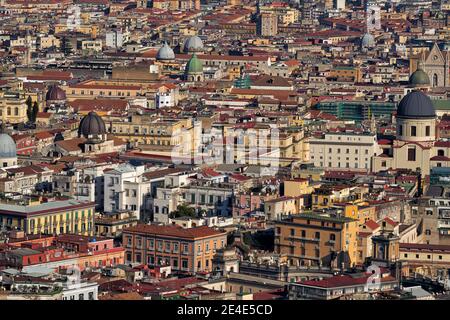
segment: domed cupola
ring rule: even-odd
[[[203,62],[199,59],[195,53],[194,53],[191,58],[186,65],[185,70],[185,76],[188,81],[203,81],[203,75],[204,77],[203,70]]]
[[[407,94],[400,102],[397,109],[397,117],[413,119],[436,118],[436,113],[435,109],[431,100],[427,95],[420,91],[416,90]]]
[[[409,84],[414,87],[427,87],[431,85],[430,80],[428,74],[424,71],[423,67],[423,63],[421,60],[418,65],[417,70],[413,73],[411,75],[409,79]]]
[[[159,61],[167,61],[174,60],[175,58],[175,54],[171,47],[166,43],[168,42],[164,42],[163,46],[158,50],[156,58]]]
[[[78,134],[79,137],[83,137],[87,139],[92,142],[100,142],[105,140],[105,136],[107,132],[105,124],[102,118],[94,112],[92,110],[89,114],[82,118],[79,125]]]
[[[0,133],[0,166],[4,167],[8,167],[13,166],[17,164],[17,155],[16,144],[12,137],[5,133]]]
[[[47,92],[46,95],[46,101],[49,102],[58,102],[65,101],[66,99],[66,95],[65,91],[55,84],[54,84],[49,87]]]
[[[361,48],[363,49],[367,49],[375,47],[375,40],[373,35],[368,32],[366,33],[365,33],[361,40]]]
[[[414,90],[406,95],[400,102],[398,106],[396,119],[397,125],[397,139],[404,141],[425,142],[430,142],[435,140],[436,136],[436,111],[430,98],[420,90]]]
[[[195,35],[196,36],[192,36],[187,39],[184,45],[184,52],[187,53],[202,52],[204,49],[203,42],[199,37]]]

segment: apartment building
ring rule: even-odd
[[[134,166],[128,163],[126,164],[120,165],[113,169],[104,171],[104,203],[103,207],[105,212],[130,211],[134,213],[138,219],[139,219],[146,209],[150,209],[145,204],[145,200],[151,193],[150,182],[144,177],[145,166]]]
[[[276,220],[292,215],[298,214],[304,206],[304,197],[300,196],[295,197],[287,196],[277,198],[268,200],[264,204],[264,213],[268,220]]]
[[[372,159],[381,153],[381,149],[378,144],[376,134],[364,132],[360,133],[352,132],[354,133],[335,133],[327,132],[318,137],[313,137],[309,139],[310,151],[310,158],[316,167],[320,167],[328,169],[348,169],[361,170],[369,172],[372,171]]]
[[[208,216],[213,216],[228,217],[232,215],[232,211],[233,199],[236,185],[231,183],[214,183],[210,181],[197,180],[190,183],[188,186],[181,188],[182,198],[183,203],[191,207],[195,208],[196,212],[204,212]]]
[[[407,276],[414,276],[414,274],[419,274],[430,277],[435,277],[448,278],[448,270],[450,266],[450,245],[444,245],[423,244],[409,243],[400,243],[399,250],[399,260],[401,261],[403,274]]]
[[[8,228],[16,228],[23,231],[27,234],[38,234],[42,233],[49,234],[60,234],[69,233],[89,236],[93,235],[94,229],[94,221],[95,203],[91,202],[85,202],[74,200],[66,200],[62,201],[51,201],[47,202],[33,201],[25,201],[15,204],[0,204],[0,226]]]
[[[150,115],[143,115],[135,114],[128,118],[114,119],[107,124],[107,129],[117,137],[122,139],[147,151],[157,151],[163,154],[170,155],[175,146],[185,148],[179,151],[182,157],[185,151],[186,156],[190,156],[192,151],[199,147],[199,142],[195,140],[193,121],[191,118],[180,118],[176,119],[157,117]]]
[[[127,228],[123,230],[123,245],[125,249],[125,263],[132,263],[130,262],[146,264],[153,266],[170,266],[174,270],[187,272],[191,273],[204,271],[208,272],[212,271],[212,260],[215,254],[216,250],[226,247],[227,243],[227,239],[226,232],[216,230],[207,226],[185,229],[177,225],[148,225],[140,224],[133,227]]]
[[[357,236],[358,224],[357,220],[338,214],[322,214],[309,212],[291,216],[282,220],[275,222],[275,238],[274,251],[278,254],[287,254],[290,265],[313,266],[325,266],[339,268],[342,266],[355,266],[357,250]]]
[[[418,243],[421,243],[433,245],[450,245],[450,200],[443,197],[428,197],[426,198],[418,199],[410,203],[411,211],[411,222],[416,224],[418,227]]]
[[[156,194],[153,200],[153,218],[155,222],[168,223],[169,221],[169,214],[177,209],[177,207],[181,202],[182,195],[181,194],[181,188],[189,184],[189,177],[193,176],[196,173],[188,172],[182,172],[180,173],[176,173],[170,174],[165,177],[163,186],[157,187],[156,190]]]

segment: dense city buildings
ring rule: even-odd
[[[408,1],[354,0],[225,0],[63,0],[2,0],[0,10],[0,300],[426,300],[450,299],[450,4],[447,0]]]

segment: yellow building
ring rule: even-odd
[[[28,122],[27,113],[27,109],[26,100],[23,94],[18,93],[14,93],[0,92],[0,117],[2,122],[15,124],[19,123]]]
[[[343,66],[337,66],[330,70],[329,77],[335,79],[348,79],[354,82],[361,82],[362,78],[362,74],[360,69],[359,67]]]
[[[75,99],[91,99],[97,97],[122,98],[135,98],[141,93],[142,87],[139,85],[129,82],[119,81],[97,80],[88,80],[83,82],[72,85],[69,85],[61,88],[66,92],[67,99],[71,101]]]
[[[370,206],[348,203],[339,203],[334,206],[343,209],[344,213],[345,216],[354,219],[358,220],[358,222],[359,226],[364,224],[365,223],[369,220],[376,220],[376,209],[374,206]]]
[[[277,220],[290,215],[295,215],[299,214],[302,209],[304,205],[303,197],[291,197],[285,196],[265,201],[264,206],[264,213],[268,220]]]
[[[77,32],[91,36],[92,38],[96,38],[98,34],[100,28],[96,25],[86,24],[88,25],[79,25],[74,27],[74,32]],[[69,31],[69,27],[68,24],[58,24],[56,25],[55,26],[55,32],[56,34]]]
[[[53,35],[47,35],[49,36],[44,36],[40,38],[40,48],[42,49],[46,49],[52,47],[54,47],[59,48],[61,45],[61,41]]]
[[[287,196],[296,197],[307,194],[311,194],[314,190],[314,188],[310,187],[309,184],[309,179],[297,178],[296,179],[286,180],[284,182],[284,195]]]
[[[71,233],[89,236],[94,235],[94,222],[95,202],[85,202],[74,200],[65,200],[63,201],[52,201],[48,202],[32,201],[26,204],[0,204],[0,225],[9,228],[17,228],[23,231],[27,234],[56,234]]]
[[[293,216],[275,223],[275,236],[274,251],[278,254],[288,254],[290,265],[311,266],[326,266],[335,268],[339,268],[343,264],[348,267],[356,265],[357,259],[357,220],[342,216],[335,216],[318,214],[310,212]]]
[[[163,118],[158,116],[150,115],[142,115],[136,114],[131,116],[130,121],[123,121],[123,119],[116,119],[109,121],[105,121],[107,126],[114,135],[141,148],[144,151],[157,151],[161,154],[170,155],[174,146],[182,146],[189,149],[189,155],[199,144],[194,133],[193,120],[189,118],[181,119]]]

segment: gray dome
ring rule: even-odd
[[[17,157],[16,146],[16,144],[14,140],[8,134],[2,133],[0,135],[0,158],[13,158]]]
[[[373,36],[369,33],[367,31],[362,38],[361,43],[361,47],[366,48],[371,48],[375,46],[375,40]]]
[[[87,115],[80,121],[80,125],[78,129],[78,136],[81,137],[83,136],[87,139],[93,136],[97,136],[101,135],[106,134],[106,128],[103,119],[94,112],[88,112],[90,113]]]
[[[198,52],[203,51],[203,43],[201,39],[197,36],[190,36],[186,41],[184,45],[184,52]]]
[[[420,91],[412,91],[405,96],[400,102],[397,109],[397,117],[418,119],[425,118],[435,118],[436,114],[435,109],[431,100],[427,95]]]
[[[174,52],[167,43],[168,42],[165,42],[162,47],[158,50],[156,58],[158,60],[173,60],[175,59],[175,55]]]

